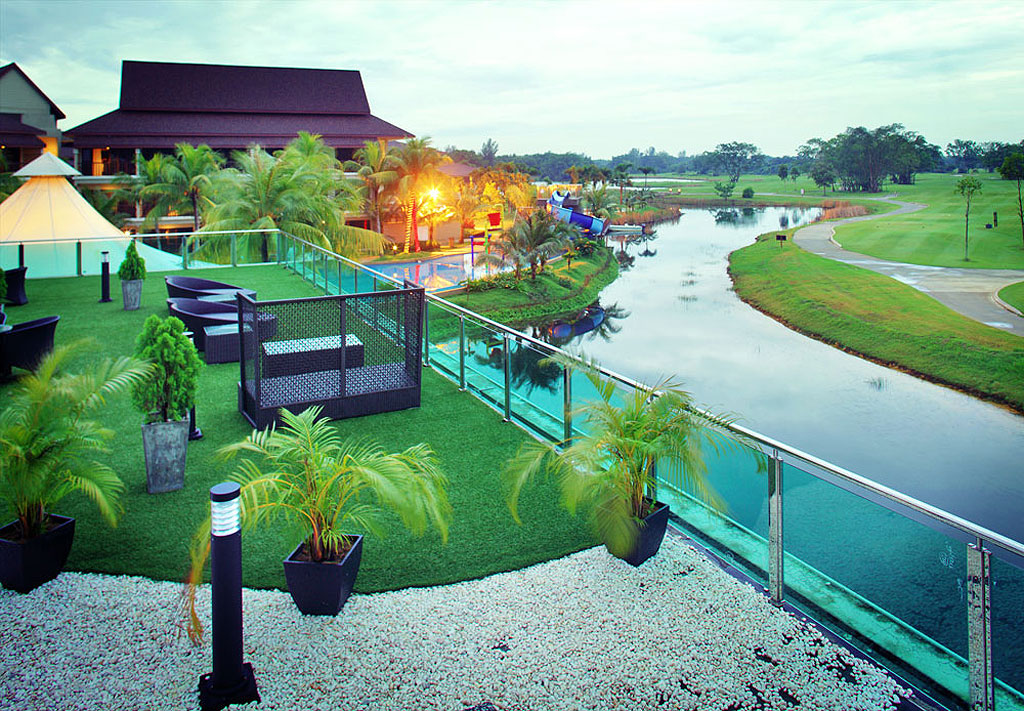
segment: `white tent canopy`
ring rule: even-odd
[[[77,175],[78,171],[51,154],[45,152],[14,175],[30,178],[0,205],[0,266],[6,269],[19,265],[18,248],[22,245],[29,278],[75,275],[78,271],[78,253],[80,244],[82,273],[100,272],[101,252],[108,252],[112,270],[116,270],[130,241],[125,234],[96,211],[64,176]],[[181,265],[177,257],[140,244],[139,250],[150,269],[173,269]]]

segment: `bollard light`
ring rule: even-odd
[[[111,302],[110,291],[110,276],[109,251],[101,251],[101,296],[100,303],[104,303]]]
[[[219,711],[232,704],[242,704],[260,700],[251,664],[242,662],[242,607],[241,574],[240,486],[232,481],[211,486],[210,493],[211,505],[212,673],[201,676],[199,680],[200,707],[204,711]]]

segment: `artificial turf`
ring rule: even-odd
[[[499,476],[501,467],[530,436],[514,425],[502,422],[499,414],[428,368],[424,370],[421,408],[338,421],[335,425],[343,436],[371,437],[393,452],[424,441],[434,448],[449,479],[448,492],[454,513],[448,544],[442,544],[436,531],[417,537],[405,531],[397,517],[389,513],[382,518],[387,536],[367,539],[355,590],[366,592],[449,583],[519,568],[592,546],[596,541],[583,519],[571,517],[561,508],[555,483],[542,480],[526,492],[520,504],[524,525],[514,523],[505,504]],[[106,459],[125,483],[124,514],[117,529],[106,525],[90,502],[77,493],[62,500],[54,512],[77,518],[75,542],[66,569],[179,580],[186,574],[188,540],[209,511],[209,487],[230,477],[236,464],[222,461],[215,455],[221,446],[245,438],[252,430],[237,409],[238,363],[207,365],[200,378],[196,418],[206,437],[189,445],[184,490],[158,495],[147,495],[140,427],[143,418],[124,393],[112,399],[97,418],[116,432]],[[91,337],[92,349],[82,352],[68,369],[86,368],[101,357],[132,354],[135,338],[148,314],[167,315],[163,274],[150,274],[144,285],[141,310],[126,313],[121,307],[117,278],[113,278],[114,303],[99,304],[100,277],[30,280],[27,285],[29,305],[8,308],[11,323],[59,313],[56,343]],[[300,533],[279,526],[246,532],[243,537],[243,583],[249,587],[285,587],[281,561],[301,539]],[[261,299],[303,297],[317,294],[309,284],[278,266],[261,266],[203,270],[201,276],[256,289]],[[0,386],[0,403],[6,398],[11,384]]]

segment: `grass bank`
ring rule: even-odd
[[[947,174],[921,174],[914,185],[890,186],[900,200],[923,203],[929,207],[917,212],[890,217],[884,220],[854,223],[837,226],[835,238],[846,249],[884,259],[926,265],[968,268],[1024,269],[1024,243],[1021,232],[1021,224],[1016,213],[1016,183],[1002,180],[998,174],[979,173],[974,176],[982,182],[982,189],[972,200],[969,222],[969,261],[964,261],[965,201],[955,190],[956,182],[963,176]],[[993,222],[993,212],[997,213],[998,223]]]
[[[555,483],[542,481],[524,492],[524,526],[515,525],[505,505],[497,471],[530,437],[516,426],[501,422],[500,415],[431,370],[424,369],[421,408],[334,422],[342,436],[371,436],[391,452],[425,441],[435,450],[450,481],[448,492],[455,513],[447,546],[433,532],[419,538],[406,532],[396,517],[385,515],[386,538],[367,540],[356,589],[365,592],[448,583],[514,569],[564,555],[596,543],[585,523],[563,511]],[[218,364],[203,368],[195,410],[206,437],[189,445],[185,489],[160,495],[147,495],[140,428],[142,418],[125,394],[113,398],[100,417],[105,426],[117,432],[109,454],[102,457],[126,483],[125,514],[116,530],[105,525],[92,504],[77,496],[68,497],[56,507],[56,512],[77,518],[77,532],[66,570],[136,575],[171,581],[184,579],[187,542],[209,509],[209,488],[231,475],[236,464],[222,462],[214,455],[221,446],[244,438],[252,431],[237,409],[238,364]],[[12,323],[59,313],[57,344],[91,336],[95,341],[95,350],[81,354],[71,368],[86,368],[99,358],[132,353],[137,334],[148,314],[167,314],[162,274],[151,274],[145,282],[142,310],[123,312],[118,295],[113,303],[99,304],[99,277],[28,281],[29,305],[8,309]],[[264,529],[243,535],[244,584],[251,587],[284,587],[282,560],[299,541],[290,531]],[[276,266],[266,266],[188,272],[257,289],[261,299],[321,295],[300,278]],[[10,385],[0,385],[0,403],[5,402]]]
[[[1022,313],[1024,313],[1024,282],[1018,282],[1018,283],[1005,287],[998,292],[999,298]]]
[[[729,271],[737,294],[748,303],[798,331],[863,357],[1007,406],[1024,414],[1024,339],[977,322],[960,315],[909,286],[870,271],[814,255],[790,243],[777,246],[772,231],[765,239],[731,253]]]
[[[602,246],[590,256],[571,260],[571,265],[567,265],[564,259],[548,264],[544,272],[531,279],[527,270],[516,288],[496,288],[485,291],[460,294],[452,297],[450,301],[499,322],[515,327],[543,319],[554,319],[576,314],[594,302],[602,289],[618,277],[618,264],[611,250]]]

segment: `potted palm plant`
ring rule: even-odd
[[[133,385],[132,394],[135,405],[147,417],[142,429],[147,479],[147,491],[152,494],[177,490],[183,488],[189,428],[188,411],[194,403],[199,374],[203,365],[191,340],[186,336],[183,322],[172,315],[164,319],[152,314],[146,320],[136,343],[136,355],[151,362],[153,367],[148,376]]]
[[[73,539],[76,520],[50,512],[64,496],[77,491],[93,499],[103,517],[112,525],[116,525],[121,509],[119,499],[124,484],[109,466],[92,458],[95,454],[106,451],[106,442],[115,434],[87,416],[104,405],[107,397],[145,376],[148,365],[131,358],[107,360],[79,375],[62,370],[75,346],[64,345],[46,355],[35,371],[26,375],[9,391],[4,410],[0,414],[0,499],[12,510],[15,520],[0,528],[0,583],[23,594],[56,577],[67,559]]]
[[[432,523],[446,542],[451,511],[446,492],[447,481],[431,448],[422,443],[392,455],[375,443],[357,439],[342,440],[328,419],[320,417],[321,407],[312,407],[297,415],[282,409],[282,427],[254,431],[246,440],[222,448],[221,456],[255,455],[257,459],[243,458],[233,479],[240,484],[241,515],[244,528],[282,519],[291,525],[300,541],[284,562],[287,587],[298,609],[305,614],[338,615],[352,590],[361,560],[363,536],[349,531],[356,529],[379,534],[378,517],[384,508],[396,512],[408,529],[419,535]],[[209,551],[209,520],[193,540],[189,591],[193,597]],[[202,630],[192,609],[190,631],[195,640]]]
[[[615,382],[602,377],[593,363],[584,363],[558,354],[551,359],[565,367],[581,369],[600,396],[576,411],[586,417],[585,433],[557,445],[539,442],[527,443],[502,471],[512,517],[519,523],[518,499],[523,488],[537,473],[548,472],[557,478],[565,506],[573,513],[583,506],[609,552],[637,567],[657,552],[666,531],[670,507],[658,501],[655,468],[660,464],[668,466],[676,481],[708,503],[720,509],[721,501],[707,480],[703,447],[710,446],[716,450],[740,446],[740,441],[728,431],[729,419],[696,410],[689,395],[673,381],[667,379],[648,389],[638,388],[622,397],[622,405],[615,404],[618,394]]]
[[[126,250],[125,257],[118,270],[118,275],[121,281],[124,310],[136,310],[140,307],[143,282],[146,275],[145,262],[138,253],[135,240],[133,239]]]

